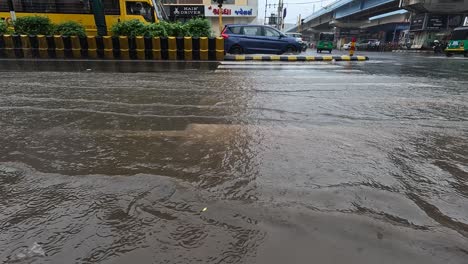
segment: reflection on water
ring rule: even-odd
[[[31,72],[26,75],[13,72],[3,73],[0,82],[0,234],[0,261],[12,263],[304,263],[313,260],[323,263],[463,263],[468,257],[468,214],[467,203],[468,155],[467,92],[462,83],[445,87],[445,81],[418,76],[371,75],[363,68],[354,64],[336,65],[322,69],[302,71],[252,71],[247,74],[241,71],[214,72],[209,67],[204,71],[174,70],[171,75],[164,73]]]

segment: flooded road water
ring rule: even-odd
[[[56,65],[36,63],[0,63],[0,248],[0,263],[411,263],[468,263],[468,72],[468,60],[399,55],[371,55],[373,60],[363,63],[269,63],[177,64],[97,63],[79,62]]]

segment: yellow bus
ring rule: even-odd
[[[16,17],[31,16],[35,15],[46,16],[54,23],[58,23],[68,21],[75,21],[81,23],[86,29],[88,35],[97,35],[97,30],[93,14],[91,9],[90,0],[13,0],[13,5],[16,13]],[[111,26],[119,21],[136,19],[145,22],[158,22],[158,7],[153,5],[157,2],[153,0],[102,0],[107,28],[109,32]],[[11,18],[7,2],[6,0],[0,0],[0,19],[5,20],[7,23],[11,23]]]

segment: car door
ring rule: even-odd
[[[242,30],[243,31],[243,35],[240,41],[240,44],[244,50],[245,53],[261,53],[265,50],[263,39],[261,26],[244,26]]]
[[[272,28],[267,27],[263,27],[263,31],[262,34],[264,38],[265,53],[270,53],[275,54],[280,53],[285,50],[288,43],[286,39],[282,37],[282,34],[278,31]]]

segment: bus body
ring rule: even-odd
[[[91,9],[90,0],[13,0],[16,17],[32,16],[36,15],[48,17],[53,23],[59,23],[67,21],[74,21],[83,25],[86,29],[88,35],[97,35],[97,30],[93,13]],[[111,26],[120,21],[136,19],[145,22],[157,22],[158,20],[152,0],[102,0],[104,8],[105,18],[107,29],[110,31]],[[0,19],[4,20],[11,25],[11,18],[10,11],[8,7],[7,1],[0,1]]]
[[[319,34],[319,40],[317,44],[317,52],[321,53],[324,50],[329,51],[329,53],[331,53],[333,49],[334,34],[333,33],[323,32]]]
[[[454,54],[459,53],[457,54],[462,54],[466,57],[468,57],[468,27],[458,27],[460,28],[455,28],[452,34],[451,39],[448,44],[447,49],[446,47],[445,52],[447,56],[451,56]]]

